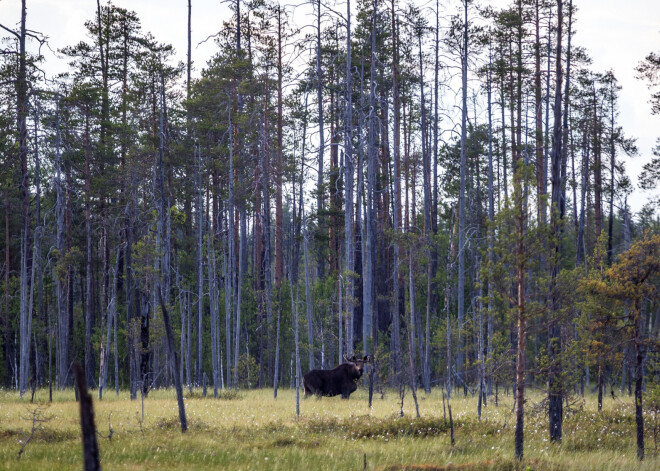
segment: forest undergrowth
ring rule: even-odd
[[[409,394],[405,395],[402,418],[399,393],[390,389],[374,396],[373,408],[369,409],[367,391],[360,390],[348,401],[331,398],[301,400],[301,416],[297,419],[295,413],[295,390],[282,389],[274,400],[271,390],[240,391],[213,399],[211,390],[205,399],[201,390],[186,391],[189,429],[186,434],[180,434],[174,390],[154,390],[143,400],[130,401],[128,391],[106,395],[103,400],[94,402],[102,467],[108,469],[264,469],[493,470],[626,470],[650,470],[658,467],[653,437],[654,416],[647,415],[647,459],[641,463],[636,461],[634,409],[632,398],[626,396],[607,397],[602,412],[598,412],[596,395],[572,399],[564,424],[564,438],[560,445],[548,442],[547,419],[542,394],[532,393],[527,402],[525,457],[520,465],[513,457],[513,396],[500,391],[497,406],[491,401],[483,410],[481,423],[476,418],[476,398],[455,393],[452,402],[456,444],[450,445],[449,426],[444,417],[442,391],[434,390],[431,395],[418,394],[421,419],[415,418],[415,407]],[[78,407],[72,390],[54,392],[52,403],[48,403],[48,391],[37,390],[33,403],[19,399],[18,392],[2,390],[0,394],[0,461],[2,469],[74,469],[82,466]]]

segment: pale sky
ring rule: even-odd
[[[573,40],[575,44],[585,47],[593,60],[592,70],[599,71],[613,69],[622,87],[620,94],[620,122],[628,137],[636,137],[640,156],[626,162],[627,171],[636,188],[629,201],[635,212],[652,196],[659,196],[660,189],[653,195],[637,190],[637,177],[643,164],[652,158],[652,148],[660,133],[660,116],[651,116],[649,101],[650,93],[645,84],[635,78],[634,67],[651,51],[660,52],[660,0],[573,0],[579,10],[573,27],[577,32]],[[76,43],[84,37],[84,21],[94,17],[96,9],[96,0],[27,0],[28,13],[27,24],[28,29],[42,32],[49,37],[50,47],[54,50]],[[187,46],[187,0],[114,0],[113,4],[136,11],[144,29],[152,33],[158,41],[172,44],[177,52],[177,59],[184,60]],[[228,8],[219,0],[192,0],[193,58],[198,72],[217,49],[212,41],[196,46],[202,40],[218,31],[223,20],[230,18]],[[0,23],[11,28],[20,20],[20,0],[0,0]],[[67,70],[66,61],[57,58],[49,51],[45,51],[47,71],[51,74]],[[294,14],[293,21],[299,25],[308,23],[313,19],[306,17],[307,8],[300,8]],[[481,0],[481,4],[507,5],[509,0]],[[417,1],[427,5],[431,2]],[[346,8],[339,5],[339,11]],[[440,4],[448,5],[446,0]]]

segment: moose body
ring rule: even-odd
[[[361,359],[358,359],[354,356],[349,359],[344,357],[345,362],[330,370],[321,370],[317,369],[307,372],[303,377],[303,385],[306,398],[312,394],[330,397],[341,395],[341,399],[349,399],[350,394],[357,390],[357,382],[362,376],[365,362],[369,361],[370,356],[366,356]]]

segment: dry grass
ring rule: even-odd
[[[94,401],[102,464],[105,469],[316,469],[362,469],[366,460],[367,469],[396,470],[565,470],[578,469],[609,470],[649,470],[658,468],[657,459],[653,458],[652,442],[647,444],[648,461],[640,464],[635,459],[633,408],[631,399],[607,400],[605,412],[597,413],[594,398],[588,398],[583,408],[566,418],[562,445],[548,443],[547,418],[540,412],[530,412],[541,397],[531,396],[525,426],[525,461],[521,464],[513,461],[513,420],[511,397],[500,396],[500,406],[484,408],[481,424],[476,419],[476,400],[472,397],[452,399],[452,408],[456,422],[456,444],[451,448],[443,412],[441,391],[434,391],[429,397],[420,392],[420,420],[414,418],[414,407],[408,394],[404,407],[405,417],[399,418],[398,396],[393,391],[375,399],[372,410],[368,408],[366,391],[359,391],[348,401],[332,398],[301,400],[301,418],[295,417],[295,391],[281,389],[277,400],[273,399],[272,390],[246,391],[224,395],[223,399],[202,398],[197,390],[185,400],[190,429],[184,436],[179,430],[174,390],[155,390],[144,402],[144,421],[140,401],[130,401],[126,392],[107,394],[103,401]],[[72,391],[56,392],[53,404],[47,404],[47,391],[38,391],[36,398],[44,408],[43,415],[50,419],[38,429],[19,461],[17,454],[32,425],[29,418],[35,405],[20,399],[15,392],[0,391],[0,469],[68,469],[81,467],[78,409]],[[110,426],[113,430],[112,439],[108,438]]]

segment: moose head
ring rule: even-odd
[[[350,358],[345,355],[343,357],[345,363],[352,365],[356,370],[356,374],[358,378],[362,376],[364,368],[365,363],[373,362],[373,355],[366,355],[361,358],[357,358],[354,354]]]

